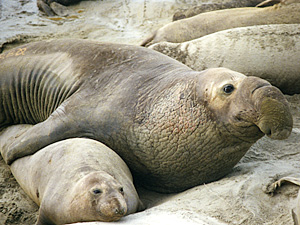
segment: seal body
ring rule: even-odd
[[[165,41],[175,43],[179,43],[188,41],[199,38],[203,36],[223,30],[239,27],[243,27],[257,25],[280,24],[293,24],[300,23],[300,3],[292,3],[285,5],[276,5],[269,7],[261,8],[249,7],[229,9],[219,10],[210,12],[202,13],[193,17],[184,19],[167,24],[153,33],[140,44],[143,46],[148,46],[152,44]]]
[[[2,152],[3,159],[9,164],[18,158],[29,155],[54,142],[73,137],[86,137],[100,141],[118,153],[127,164],[139,182],[150,189],[165,192],[174,192],[183,190],[205,182],[213,181],[227,174],[246,152],[250,146],[265,134],[272,138],[281,139],[288,137],[292,128],[292,118],[287,102],[282,93],[268,82],[259,78],[246,76],[225,68],[210,69],[202,72],[194,71],[174,59],[152,50],[137,46],[113,44],[101,44],[96,42],[80,40],[59,40],[28,44],[1,55],[0,68],[0,83],[1,87],[0,100],[0,128],[14,124],[27,123],[35,125],[14,139],[5,143]]]
[[[165,54],[185,64],[195,70],[201,70],[222,66],[240,72],[248,76],[258,76],[269,81],[273,85],[279,88],[283,92],[287,94],[293,94],[300,93],[300,64],[298,63],[300,55],[300,24],[275,24],[273,25],[265,25],[236,28],[218,32],[190,41],[182,43],[171,43],[167,42],[157,43],[149,47]]]
[[[14,176],[20,185],[24,190],[40,207],[38,220],[37,224],[41,225],[46,224],[55,224],[57,225],[69,223],[88,221],[115,221],[128,214],[133,213],[143,208],[132,181],[132,176],[128,168],[122,159],[113,151],[98,141],[81,138],[75,138],[62,141],[52,144],[42,149],[33,155],[16,160],[11,166],[11,170]],[[2,137],[1,141],[8,136],[7,132],[14,133],[18,133],[19,126],[24,130],[24,125],[10,127]]]
[[[196,6],[186,9],[177,9],[173,16],[173,21],[191,17],[197,15],[201,13],[224,9],[234,8],[245,7],[253,7],[263,2],[261,1],[263,0],[243,0],[237,1],[233,0],[233,1],[213,3],[203,3],[198,6]],[[271,6],[269,5],[263,5],[266,6]],[[278,3],[279,0],[276,2]]]

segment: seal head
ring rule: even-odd
[[[107,222],[116,221],[120,219],[126,215],[127,209],[127,205],[124,197],[124,193],[123,188],[119,182],[115,180],[112,176],[104,172],[98,172],[91,173],[79,180],[73,190],[73,194],[74,198],[70,201],[70,205],[69,209],[70,221],[76,221],[74,222],[83,221],[87,222],[90,221],[102,221]]]

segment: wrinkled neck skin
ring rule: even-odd
[[[127,161],[135,161],[134,171],[145,185],[152,189],[163,192],[181,191],[190,187],[215,180],[225,176],[244,155],[251,146],[255,142],[264,135],[258,126],[263,118],[269,117],[261,112],[261,103],[260,97],[266,94],[256,91],[265,86],[271,86],[267,81],[254,79],[251,87],[252,80],[248,80],[244,75],[230,71],[222,84],[223,74],[218,77],[214,76],[209,83],[210,74],[206,72],[196,73],[194,78],[186,82],[179,82],[160,94],[159,98],[143,113],[144,117],[138,119],[138,125],[134,127],[134,131],[136,143],[131,143],[131,149],[135,149],[136,158],[127,159]],[[235,90],[229,95],[220,92],[228,81],[235,83]],[[145,179],[140,175],[148,174]],[[291,131],[291,123],[287,129]],[[160,187],[161,182],[165,185]],[[126,159],[126,154],[122,156]],[[136,162],[141,162],[138,166]],[[278,117],[277,113],[274,118]],[[189,174],[188,179],[185,177]],[[232,72],[234,76],[230,76]]]
[[[252,135],[248,138],[247,129],[244,131],[231,126],[226,114],[220,116],[216,111],[210,109],[209,102],[204,99],[197,97],[197,85],[198,81],[196,79],[187,83],[178,83],[161,95],[151,107],[147,111],[145,116],[134,129],[133,134],[140,135],[130,140],[137,140],[137,143],[131,143],[133,149],[137,149],[136,158],[127,159],[135,161],[135,166],[133,170],[140,178],[142,174],[148,174],[141,182],[150,188],[162,192],[174,192],[173,188],[169,189],[169,187],[178,186],[178,192],[201,183],[215,180],[228,173],[233,166],[237,163],[255,141],[263,135],[256,126],[250,126]],[[170,183],[163,187],[158,187],[157,183],[166,183]],[[245,139],[241,139],[238,134],[232,133],[244,133]],[[188,181],[185,174],[189,174]],[[123,155],[124,159],[128,156]],[[136,162],[140,162],[139,166]]]

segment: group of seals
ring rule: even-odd
[[[154,44],[149,47],[150,48],[163,53],[183,63],[193,69],[198,71],[215,67],[225,67],[247,75],[257,76],[267,80],[273,85],[277,87],[285,94],[293,94],[300,93],[300,66],[299,62],[300,52],[300,24],[275,24],[273,25],[264,25],[236,28],[217,32],[191,41],[180,43],[175,43],[163,42]]]
[[[140,44],[143,46],[148,46],[152,44],[165,41],[169,42],[178,43],[192,40],[219,31],[239,27],[243,27],[257,25],[280,24],[289,24],[300,23],[300,4],[287,2],[288,3],[263,8],[249,7],[218,10],[204,13],[188,18],[180,20],[167,24],[156,31],[147,38]],[[299,0],[295,1],[299,3]]]
[[[134,186],[131,174],[127,166],[121,158],[113,151],[101,143],[95,140],[80,138],[74,138],[61,141],[50,145],[30,156],[24,157],[15,161],[10,167],[13,174],[16,179],[25,192],[40,206],[37,225],[53,224],[58,225],[83,221],[115,221],[126,215],[143,209],[143,205],[140,201]],[[1,143],[5,142],[7,138],[13,138],[28,129],[31,125],[17,125],[8,128],[1,134],[0,139]]]
[[[75,137],[85,137],[100,141],[118,153],[127,164],[137,179],[148,188],[162,192],[177,192],[207,182],[213,181],[226,175],[254,143],[265,134],[274,139],[283,139],[289,136],[293,123],[288,104],[282,93],[265,80],[255,77],[249,77],[225,68],[210,69],[200,72],[195,71],[179,62],[153,50],[137,46],[114,44],[105,44],[84,40],[54,40],[27,44],[0,55],[0,129],[15,124],[25,123],[36,124],[14,139],[6,142],[2,151],[3,158],[9,164],[22,157],[33,154],[44,147],[64,139]]]

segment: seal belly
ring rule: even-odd
[[[36,57],[26,57],[8,58],[0,62],[2,70],[0,72],[0,102],[1,106],[0,111],[0,129],[13,124],[35,124],[47,119],[50,115],[61,103],[75,92],[78,88],[78,86],[75,78],[71,76],[68,77],[72,64],[71,60],[66,60],[70,62],[61,63],[62,57],[66,58],[65,54],[53,54],[52,60],[49,60],[49,55],[47,55],[48,60],[46,60],[46,56]]]

